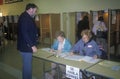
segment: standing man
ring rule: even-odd
[[[35,4],[31,3],[30,3],[26,5],[26,9],[25,10],[20,16],[18,22],[18,35],[17,44],[17,48],[20,52],[20,53],[22,56],[23,64],[23,68],[21,69],[23,69],[22,73],[23,77],[23,79],[32,79],[32,54],[35,52],[37,52],[37,46],[36,48],[37,40],[37,34],[38,36],[37,28],[35,23],[34,18],[35,15],[37,10],[37,6]]]
[[[78,41],[82,38],[81,33],[83,30],[88,29],[89,29],[89,20],[87,15],[85,15],[82,20],[81,19],[78,23],[77,30],[77,36],[78,40],[76,41]]]

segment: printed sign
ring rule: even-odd
[[[67,78],[76,79],[81,79],[80,76],[81,74],[79,68],[74,67],[66,65],[66,76]]]

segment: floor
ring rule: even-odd
[[[8,44],[6,45],[5,45],[4,49],[0,50],[0,79],[22,79],[22,74],[21,69],[22,69],[21,65],[22,67],[22,62],[21,57],[19,53],[16,48],[16,42],[11,41],[6,43]],[[42,70],[42,61],[35,58],[33,58],[33,79],[42,79],[42,73],[43,75]],[[45,68],[47,68],[51,65],[48,63],[46,63],[47,67]],[[44,45],[43,45],[42,47],[48,47]],[[37,47],[41,48],[41,46],[39,46]]]
[[[21,71],[22,67],[21,69],[22,64],[21,57],[19,53],[16,49],[16,42],[10,41],[6,41],[6,43],[4,47],[3,47],[4,49],[0,51],[0,79],[22,79],[22,73]],[[42,71],[43,71],[42,68],[43,64],[42,66],[42,60],[39,60],[35,58],[33,58],[33,79],[42,79],[43,74]],[[118,58],[112,55],[111,57],[113,58],[110,60],[114,60],[120,62],[119,56]],[[50,47],[47,45],[39,45],[38,48],[45,47]],[[50,63],[46,63],[47,67],[45,68],[49,68],[50,67]],[[112,48],[111,50],[112,52],[114,48]]]

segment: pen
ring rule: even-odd
[[[55,55],[53,54],[47,57],[48,58],[49,58]]]

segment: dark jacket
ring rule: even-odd
[[[82,38],[81,33],[83,30],[88,29],[89,29],[89,21],[87,20],[82,20],[78,22],[77,35],[79,41],[81,38]]]
[[[37,28],[34,20],[27,12],[25,12],[21,14],[18,21],[18,34],[17,45],[17,49],[22,52],[33,52],[31,47],[34,46],[36,46],[37,42],[37,34],[38,36],[37,32]]]

